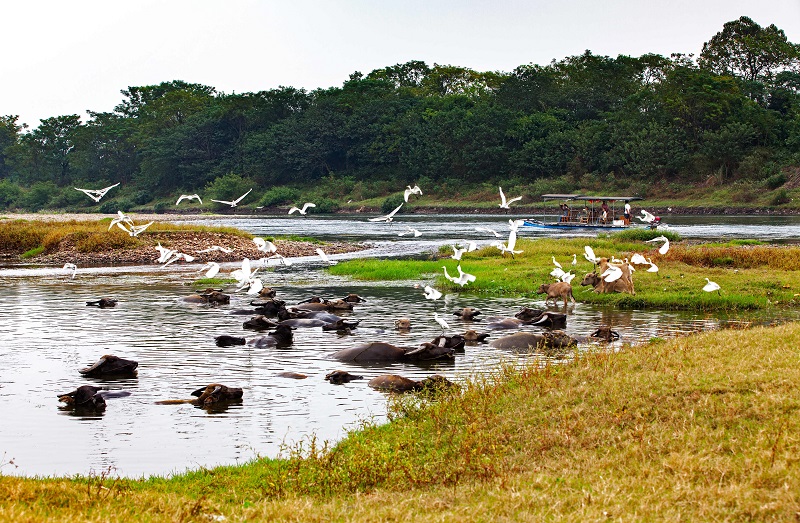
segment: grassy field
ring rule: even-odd
[[[540,284],[555,281],[549,274],[554,268],[552,257],[577,275],[572,283],[576,299],[583,302],[611,304],[621,308],[634,309],[648,308],[667,309],[728,310],[759,309],[774,306],[798,306],[800,298],[800,247],[763,245],[753,242],[734,241],[729,243],[692,244],[674,240],[665,256],[657,253],[661,243],[645,243],[646,239],[663,233],[650,231],[626,231],[621,234],[598,238],[519,240],[516,247],[524,252],[512,258],[492,246],[464,254],[460,263],[462,270],[476,276],[476,281],[461,287],[446,280],[442,267],[447,267],[448,273],[454,276],[458,262],[450,258],[453,249],[445,248],[431,260],[355,260],[342,262],[328,269],[333,273],[368,280],[393,280],[419,283],[432,282],[437,289],[450,292],[464,292],[496,296],[509,295],[543,298],[535,293]],[[580,286],[581,279],[595,267],[583,257],[584,245],[590,245],[597,256],[629,258],[636,252],[652,259],[659,269],[658,273],[648,273],[643,265],[633,275],[636,294],[597,294],[589,286]],[[721,285],[721,292],[707,293],[701,290],[706,283],[705,277]],[[573,254],[577,254],[577,266],[571,266]]]
[[[392,424],[363,427],[332,448],[311,440],[286,452],[284,459],[261,460],[242,466],[205,469],[167,479],[124,480],[102,475],[72,478],[26,479],[0,475],[0,521],[215,521],[381,521],[639,521],[643,520],[698,521],[793,521],[800,510],[800,324],[776,327],[713,332],[628,348],[617,353],[591,352],[564,366],[502,368],[482,379],[465,379],[459,392],[428,398],[407,397],[390,402]],[[14,467],[6,461],[0,471]]]

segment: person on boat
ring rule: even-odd
[[[631,214],[631,207],[628,200],[625,201],[624,210],[624,215],[623,213],[625,224],[628,225],[630,224]]]
[[[609,208],[607,202],[603,201],[601,205],[602,214],[601,215],[601,220],[604,224],[607,223],[608,219]]]
[[[569,221],[569,214],[570,210],[569,206],[565,203],[559,205],[563,214],[562,215],[561,222],[565,222]]]

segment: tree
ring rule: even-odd
[[[0,180],[8,177],[12,174],[12,169],[10,163],[7,159],[11,153],[11,148],[17,144],[19,140],[19,132],[27,126],[25,124],[21,125],[17,123],[18,116],[7,115],[9,116],[0,116]]]
[[[738,77],[748,82],[760,82],[771,85],[777,74],[782,71],[800,67],[800,46],[789,42],[783,30],[779,29],[773,24],[764,28],[745,15],[737,20],[725,23],[722,30],[704,44],[698,62],[699,66],[718,74]]]

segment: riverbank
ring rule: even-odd
[[[617,353],[593,352],[562,366],[501,367],[491,377],[463,381],[461,391],[432,402],[390,401],[393,423],[379,426],[364,425],[330,449],[311,439],[305,446],[288,449],[283,459],[262,459],[246,465],[200,470],[166,479],[124,480],[105,473],[85,477],[27,479],[0,475],[0,521],[328,521],[440,521],[444,520],[585,521],[685,520],[690,521],[789,521],[800,511],[800,444],[795,436],[800,430],[800,359],[800,323],[776,327],[707,333],[626,348]],[[5,456],[0,473],[14,468]]]
[[[244,258],[258,259],[269,255],[257,249],[251,234],[228,227],[205,227],[163,222],[163,217],[144,215],[132,215],[140,225],[154,220],[153,225],[134,238],[116,227],[109,228],[110,220],[117,215],[43,215],[26,215],[0,216],[0,258],[15,260],[23,259],[40,265],[62,265],[67,262],[82,266],[135,265],[157,264],[159,253],[156,249],[158,245],[196,257],[203,262],[213,261],[218,263],[240,261]],[[285,257],[315,256],[317,248],[323,247],[328,254],[358,251],[365,248],[356,242],[322,242],[309,238],[266,238],[274,241],[278,254]],[[215,248],[222,247],[230,253]]]

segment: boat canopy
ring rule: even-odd
[[[595,196],[575,194],[543,194],[542,196],[543,200],[572,200],[595,201],[630,201],[643,200],[643,198],[635,196]]]

